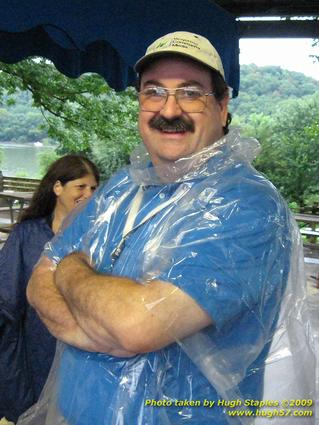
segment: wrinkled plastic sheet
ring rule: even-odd
[[[188,292],[187,280],[202,279],[200,289],[206,297],[224,304],[213,318],[214,325],[159,351],[123,359],[100,353],[86,353],[60,343],[48,380],[38,403],[20,417],[18,425],[81,425],[96,424],[100,425],[253,424],[268,424],[270,416],[281,425],[290,425],[294,420],[305,425],[315,424],[314,414],[310,417],[293,418],[287,410],[314,410],[309,400],[315,400],[315,360],[307,305],[301,240],[297,226],[285,204],[270,183],[248,165],[258,152],[257,141],[241,138],[237,132],[232,132],[212,146],[190,158],[179,160],[173,166],[154,169],[150,164],[146,153],[138,150],[128,173],[110,183],[114,185],[105,198],[102,188],[91,201],[95,205],[96,217],[86,232],[74,245],[65,247],[64,255],[80,249],[90,256],[95,268],[101,272],[129,276],[144,286],[154,279],[166,279]],[[132,204],[140,187],[157,187],[161,194],[161,187],[174,185],[170,203],[157,213],[156,224],[151,226],[147,221],[130,233],[129,241],[137,231],[141,246],[132,263],[126,251],[138,245],[124,248],[116,237],[121,227],[114,216],[120,208],[124,225],[132,214],[132,209],[143,210],[143,200],[136,209]],[[264,387],[253,406],[246,404],[254,395],[242,383],[259,375],[264,379]],[[144,306],[163,321],[163,328],[170,332],[171,327],[158,305],[166,300]],[[203,405],[214,392],[223,405],[217,410]],[[253,411],[255,416],[229,416],[228,410]],[[189,400],[200,402],[195,406],[173,404],[187,394]],[[56,262],[60,260],[54,249],[57,239],[46,247]],[[77,374],[68,374],[81,358],[83,369]],[[146,404],[146,400],[161,401],[162,405],[153,407]],[[269,198],[264,207],[264,215],[259,209],[258,203]],[[296,400],[307,400],[306,404],[294,404]],[[240,331],[244,336],[234,336]]]

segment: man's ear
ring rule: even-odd
[[[221,100],[220,99],[219,103],[221,111],[221,117],[222,123],[224,127],[227,125],[228,111],[229,98],[230,97],[226,96]]]
[[[63,187],[60,181],[58,179],[53,186],[53,192],[54,192],[56,196],[60,196],[61,193],[63,189]]]

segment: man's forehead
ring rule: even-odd
[[[201,85],[210,84],[211,78],[211,73],[206,67],[193,60],[180,56],[174,56],[157,58],[148,64],[143,70],[141,74],[141,82],[144,83],[149,80],[178,79],[188,81],[196,81]]]

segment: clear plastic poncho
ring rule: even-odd
[[[285,203],[271,183],[249,165],[260,149],[255,139],[242,139],[237,131],[233,131],[216,143],[191,157],[182,159],[167,167],[153,167],[146,153],[141,148],[132,156],[132,165],[111,179],[47,246],[45,253],[56,263],[72,251],[83,251],[90,257],[95,269],[102,273],[130,277],[143,286],[155,279],[171,283],[189,294],[212,318],[213,324],[201,331],[156,352],[140,354],[130,358],[120,358],[101,353],[90,353],[59,343],[54,363],[39,402],[20,417],[18,425],[186,425],[268,424],[271,417],[281,425],[290,425],[295,418],[299,424],[315,424],[315,413],[303,413],[314,409],[315,391],[315,360],[307,309],[302,247],[298,229]],[[167,332],[171,332],[171,324],[157,306],[167,301],[162,299],[144,308],[158,316]]]

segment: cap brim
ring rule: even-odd
[[[202,65],[206,66],[206,67],[219,73],[223,78],[225,81],[225,78],[222,72],[216,68],[213,67],[205,62],[193,57],[192,55],[189,55],[185,53],[168,50],[167,51],[155,52],[144,56],[137,61],[134,67],[135,73],[139,74],[143,68],[145,66],[151,61],[155,58],[168,55],[177,56],[182,56],[190,59]]]

